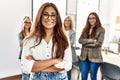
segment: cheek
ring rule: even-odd
[[[54,27],[57,23],[57,21],[56,20],[52,23],[54,23]]]
[[[65,25],[70,25],[70,22],[65,22]]]
[[[96,20],[94,20],[94,23],[96,23]]]
[[[56,22],[54,22],[53,27],[56,25]]]
[[[96,23],[96,20],[91,20],[88,22],[92,23]]]
[[[43,20],[41,20],[42,25],[45,26],[45,21]]]

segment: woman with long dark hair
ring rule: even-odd
[[[65,33],[64,29],[63,29],[60,15],[58,10],[54,3],[44,3],[39,9],[34,22],[33,23],[32,29],[30,35],[27,37],[26,38],[23,43],[23,49],[21,65],[23,71],[27,73],[31,73],[30,78],[30,80],[68,80],[67,75],[67,71],[71,69],[72,63],[71,48],[69,40]]]
[[[81,76],[82,80],[87,80],[88,76],[89,71],[90,72],[91,80],[97,80],[97,72],[100,65],[100,63],[104,62],[103,61],[101,51],[101,49],[104,38],[105,31],[101,24],[100,20],[98,16],[95,12],[91,12],[88,16],[86,24],[79,39],[79,43],[82,44],[81,52],[80,57],[80,66]]]

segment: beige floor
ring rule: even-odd
[[[79,80],[79,77],[80,71],[74,68],[72,70],[71,80]]]

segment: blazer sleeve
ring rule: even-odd
[[[85,39],[81,36],[80,35],[79,42],[79,43],[83,45],[84,46],[85,45],[94,43],[94,39]]]
[[[105,30],[103,29],[101,30],[100,30],[96,33],[98,33],[96,39],[98,40],[96,42],[89,44],[86,45],[86,47],[101,47],[104,40],[104,38]]]

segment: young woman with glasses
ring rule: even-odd
[[[23,50],[22,54],[21,65],[22,71],[24,71],[26,73],[31,73],[30,78],[30,80],[68,80],[67,75],[67,71],[71,69],[72,64],[72,60],[71,49],[70,43],[67,36],[66,37],[65,32],[62,26],[62,23],[60,15],[58,10],[54,3],[44,3],[39,9],[34,22],[32,28],[30,35],[24,40],[23,45]]]
[[[91,12],[88,16],[86,23],[86,24],[79,39],[79,43],[82,44],[81,52],[80,57],[80,67],[81,77],[82,79],[80,80],[87,80],[88,76],[88,72],[89,74],[90,72],[91,80],[97,80],[97,72],[100,65],[100,63],[104,62],[103,61],[101,51],[101,49],[104,38],[105,31],[103,27],[102,26],[102,25],[98,16],[95,12]]]
[[[79,78],[79,68],[78,64],[79,66],[78,57],[76,54],[75,48],[76,36],[76,32],[72,29],[74,28],[71,16],[67,16],[64,20],[64,23],[63,23],[66,33],[69,37],[71,45],[72,55],[72,69],[71,70],[67,72],[68,78],[68,80],[74,79],[72,80],[78,80]],[[73,77],[74,74],[72,73],[73,71],[76,72],[76,76]],[[76,65],[77,62],[78,65]]]
[[[23,39],[30,33],[31,25],[32,25],[32,21],[30,17],[26,16],[24,18],[23,17],[22,26],[21,30],[18,35],[20,46],[20,51],[19,58],[21,61],[22,52],[22,48],[21,44]],[[23,73],[22,71],[22,80],[29,80],[29,74]]]

